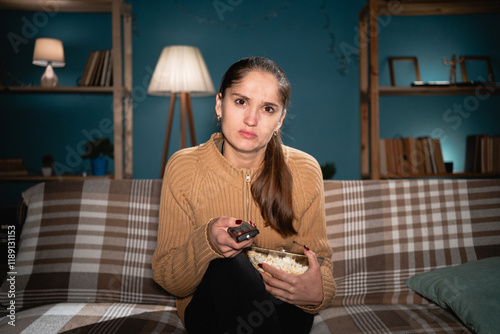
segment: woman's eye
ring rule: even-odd
[[[245,101],[242,99],[236,99],[235,103],[239,105],[245,105]]]
[[[264,109],[266,112],[273,113],[274,111],[275,110],[271,107],[268,106],[264,107]]]

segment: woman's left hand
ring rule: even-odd
[[[309,264],[309,268],[304,274],[296,275],[285,272],[265,263],[259,264],[259,267],[263,269],[266,273],[261,272],[267,291],[278,299],[291,304],[300,305],[319,305],[323,299],[323,294],[322,277],[318,261],[314,252],[305,248],[305,254],[308,258]]]

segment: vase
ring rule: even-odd
[[[42,175],[45,176],[51,176],[52,174],[52,167],[42,167]]]
[[[102,176],[106,175],[107,169],[107,164],[108,162],[106,158],[102,157],[97,157],[99,158],[94,159],[91,161],[92,165],[92,172],[94,176]]]

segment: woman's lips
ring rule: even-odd
[[[249,131],[244,130],[240,130],[239,132],[241,136],[243,136],[245,138],[249,139],[253,139],[257,137],[258,136],[254,133]]]

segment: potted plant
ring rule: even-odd
[[[328,180],[333,178],[336,172],[336,165],[332,162],[325,162],[321,167],[322,172],[324,181],[325,180]]]
[[[53,168],[54,162],[55,164],[55,159],[52,155],[48,154],[45,154],[42,158],[42,173],[44,176],[48,176],[52,175]]]
[[[98,176],[102,176],[106,174],[108,162],[107,158],[114,159],[114,147],[109,138],[100,138],[96,137],[91,141],[87,142],[85,145],[85,152],[86,153],[82,154],[82,158],[91,160],[92,170],[93,175]]]

